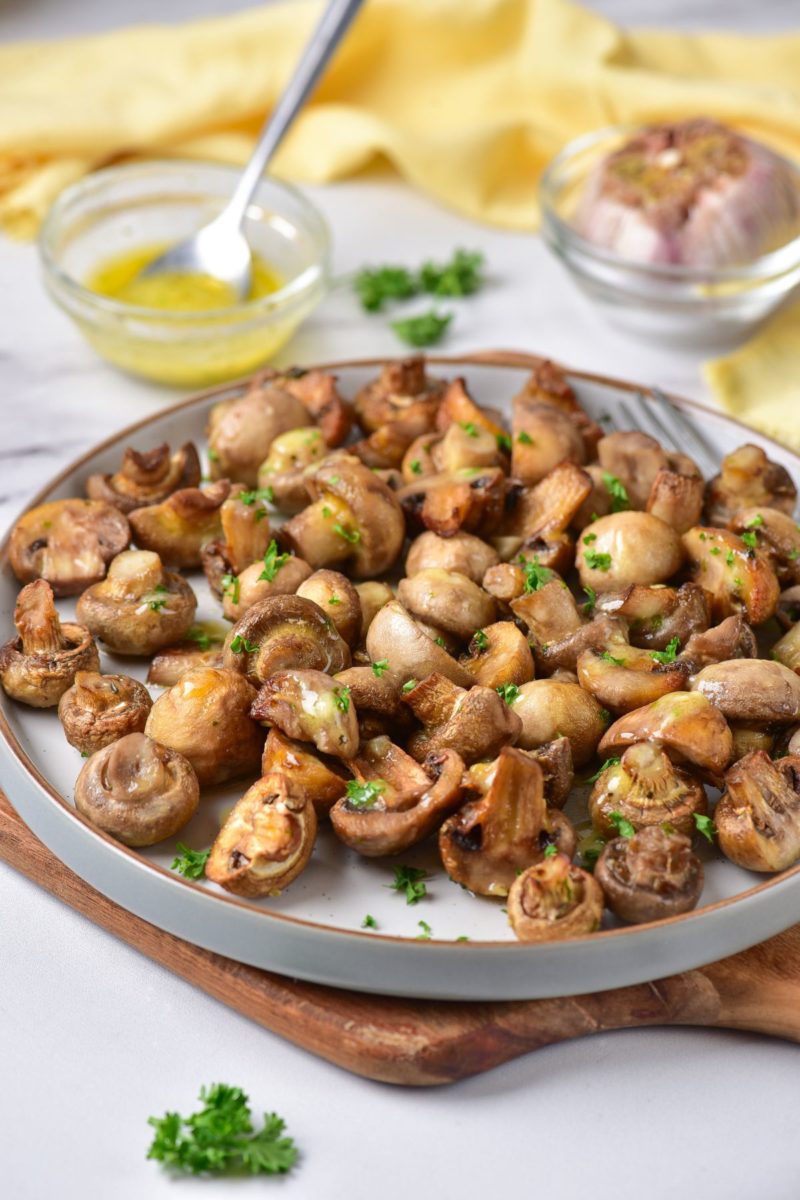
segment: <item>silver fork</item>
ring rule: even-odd
[[[619,408],[631,428],[639,428],[655,437],[670,448],[687,453],[696,461],[704,475],[715,473],[719,469],[720,456],[699,429],[695,420],[671,401],[669,397],[658,388],[652,388],[650,392],[637,394],[638,406],[635,410],[626,400],[619,401]]]

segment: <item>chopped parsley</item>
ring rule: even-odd
[[[485,651],[488,648],[489,640],[486,634],[483,630],[476,630],[472,640],[477,649],[481,651]]]
[[[621,760],[620,757],[611,757],[606,759],[594,774],[586,779],[584,782],[588,784],[596,782],[603,772],[614,766],[619,765]]]
[[[389,663],[387,659],[381,659],[383,660],[378,660],[372,663],[372,671],[376,678],[380,679],[385,672],[389,669]]]
[[[460,427],[472,438],[478,438],[480,433],[476,423],[468,421],[469,422],[460,422]]]
[[[350,530],[338,522],[333,525],[333,531],[349,543],[354,545],[361,541],[361,533],[357,530]]]
[[[518,685],[509,682],[497,686],[495,689],[508,706],[513,704],[519,694],[520,689]]]
[[[416,687],[418,682],[416,679],[411,679],[404,683],[401,690],[404,694],[408,693]]]
[[[609,816],[610,823],[614,826],[621,837],[628,838],[633,837],[636,831],[632,823],[628,820],[618,811],[614,811]]]
[[[608,571],[612,562],[612,558],[610,553],[605,553],[588,550],[584,556],[584,560],[588,568],[598,570],[602,572]]]
[[[556,856],[558,853],[558,848],[553,842],[547,845],[544,851],[544,858],[548,858]]]
[[[749,549],[754,550],[757,548],[757,535],[754,531],[746,530],[740,535],[743,542]]]
[[[730,566],[734,565],[735,559],[735,554],[733,550],[729,549],[726,555],[726,565]]]
[[[668,643],[663,651],[652,651],[651,656],[655,661],[661,664],[668,664],[673,663],[676,659],[679,646],[679,638],[675,635]]]
[[[593,613],[596,605],[597,595],[595,589],[587,586],[582,589],[587,597],[587,599],[582,605],[583,610],[587,616]]]
[[[220,457],[219,453],[215,449],[209,448],[207,452],[207,455],[210,461],[218,461]]]
[[[554,578],[554,571],[540,564],[538,556],[534,555],[531,560],[527,560],[520,554],[518,561],[522,568],[525,576],[524,585],[524,594],[530,594],[539,590],[548,582]]]
[[[378,798],[386,789],[386,783],[381,779],[362,782],[355,780],[348,781],[346,789],[346,800],[350,807],[361,809],[371,809],[375,804]]]
[[[240,597],[240,581],[238,576],[229,573],[222,576],[221,582],[224,594],[230,597],[233,604],[238,605]]]
[[[259,488],[241,492],[236,499],[247,506],[253,506],[258,501],[266,501],[270,503],[274,502],[274,492],[272,488],[268,486],[263,488]]]
[[[605,470],[602,474],[602,479],[611,500],[611,511],[614,513],[626,510],[630,508],[630,501],[626,488],[618,477]]]
[[[584,545],[590,545],[597,540],[597,535],[593,533],[585,536],[582,539]]]
[[[251,643],[247,638],[237,634],[232,640],[230,644],[230,648],[233,653],[238,654],[245,652],[249,653],[253,653],[257,651],[259,647],[259,643]]]
[[[179,841],[176,846],[177,854],[171,865],[171,869],[179,873],[186,878],[195,880],[202,878],[205,874],[205,869],[211,850],[201,851],[193,850]]]
[[[764,523],[764,519],[762,514],[758,513],[746,522],[745,528],[749,530],[762,526]]]
[[[800,555],[800,549],[796,548],[789,552],[787,557],[789,561],[795,561]]]
[[[469,937],[465,935],[460,935],[454,940],[457,942],[461,942],[461,943],[470,941]]]
[[[344,685],[334,690],[335,702],[337,708],[344,713],[348,713],[350,706],[350,690],[349,686]]]
[[[484,264],[484,256],[479,252],[458,248],[448,262],[441,264],[428,261],[424,263],[419,272],[418,283],[420,290],[441,297],[462,297],[472,294],[482,286],[483,282],[482,268]]]
[[[534,445],[534,439],[524,430],[517,433],[517,443],[524,445]]]
[[[263,557],[263,569],[258,577],[259,581],[264,580],[271,583],[275,578],[282,567],[291,558],[289,553],[279,553],[276,541],[272,539]]]
[[[602,651],[599,656],[603,660],[609,662],[614,665],[620,667],[625,667],[625,659],[612,656],[609,651]]]
[[[416,475],[420,475],[423,469],[421,461],[419,459],[411,460],[410,469],[412,473]]]
[[[378,927],[376,919],[370,914],[366,914],[361,924],[361,928],[368,929],[377,929]]]
[[[452,319],[453,313],[439,313],[432,309],[415,316],[391,322],[391,327],[400,339],[410,345],[417,347],[424,347],[438,343],[444,335]]]
[[[510,454],[512,450],[512,443],[510,435],[505,433],[501,433],[496,435],[497,448]]]
[[[714,821],[711,817],[695,812],[693,815],[695,826],[698,832],[712,844],[716,835],[717,831]]]
[[[185,636],[186,640],[194,641],[201,650],[208,650],[212,643],[219,644],[224,640],[220,635],[207,633],[200,625],[193,625]]]
[[[715,556],[719,556],[721,552],[720,548],[718,546],[714,546],[710,548],[710,554]]]
[[[404,894],[408,905],[414,905],[427,896],[427,890],[426,885],[423,881],[428,877],[424,869],[400,865],[394,868],[394,882],[383,886]]]
[[[418,290],[416,281],[412,272],[402,266],[384,266],[376,268],[364,268],[355,275],[353,285],[364,310],[371,312],[379,312],[387,301],[408,299],[416,295]]]
[[[334,606],[342,604],[341,598],[334,594],[328,599],[328,605]]]
[[[417,940],[430,940],[432,933],[432,929],[430,925],[423,920],[419,920],[418,927],[423,931],[417,935]]]

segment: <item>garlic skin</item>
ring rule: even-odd
[[[630,260],[643,263],[718,268],[748,262],[794,236],[800,223],[800,190],[790,166],[766,147],[746,139],[725,126],[704,117],[677,123],[647,127],[602,161],[591,171],[579,203],[575,223],[578,232],[590,242]]]

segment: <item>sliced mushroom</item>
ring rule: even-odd
[[[374,618],[367,633],[366,646],[370,659],[374,662],[388,662],[391,669],[404,681],[423,679],[435,672],[445,676],[459,686],[469,688],[473,683],[473,677],[445,650],[430,639],[398,601],[391,601],[380,609]]]
[[[499,558],[495,549],[472,534],[460,532],[446,539],[427,529],[412,542],[407,555],[405,566],[406,576],[411,577],[423,570],[434,568],[460,573],[477,584],[481,583],[487,570],[499,562]]]
[[[89,630],[81,624],[61,622],[54,603],[53,591],[49,583],[41,579],[25,585],[18,596],[13,617],[17,635],[0,648],[0,682],[6,693],[14,699],[37,708],[54,707],[72,684],[79,671],[95,671],[99,669],[99,655]]]
[[[294,667],[334,673],[350,666],[350,651],[330,619],[313,600],[295,596],[277,595],[251,606],[230,631],[225,641],[224,654],[225,666],[245,677],[255,686],[265,683],[273,673]]]
[[[476,630],[493,621],[496,614],[495,600],[467,576],[440,568],[428,568],[400,581],[397,594],[400,602],[415,619],[429,623],[463,641],[469,639]]]
[[[516,395],[512,402],[512,452],[511,469],[513,478],[525,484],[536,484],[560,463],[568,461],[581,464],[586,461],[586,447],[580,430],[568,412],[541,398],[538,394],[528,391]]]
[[[509,893],[508,906],[509,923],[518,939],[524,942],[548,942],[586,935],[600,929],[603,906],[603,893],[596,879],[585,871],[571,863],[565,855],[559,854],[546,859],[522,872],[514,882]]]
[[[273,440],[267,456],[258,469],[257,483],[260,489],[269,489],[275,505],[282,512],[291,514],[301,511],[309,501],[306,483],[309,469],[319,464],[329,451],[318,426],[303,426],[279,435]]]
[[[294,595],[300,586],[312,573],[312,567],[301,558],[289,553],[278,553],[277,542],[271,541],[263,557],[250,565],[240,574],[227,576],[222,579],[223,613],[230,620],[237,621],[253,607],[262,601],[275,597]]]
[[[559,811],[545,808],[542,769],[533,758],[511,747],[502,750],[485,794],[468,802],[442,825],[439,834],[439,847],[445,869],[452,880],[481,895],[506,896],[518,873],[543,859],[547,848],[553,844],[570,858],[575,846],[575,837],[571,822]]]
[[[689,674],[688,665],[675,659],[666,652],[641,649],[630,646],[625,638],[618,630],[607,639],[603,649],[593,648],[582,650],[577,659],[577,674],[581,686],[596,698],[603,707],[615,712],[628,712],[650,703],[661,696],[679,691],[687,686]]]
[[[404,694],[405,701],[424,728],[412,734],[408,741],[408,752],[420,762],[428,755],[446,749],[455,750],[467,765],[497,755],[501,748],[516,741],[521,731],[521,721],[493,688],[474,686],[465,691],[443,675],[431,674]]]
[[[678,915],[696,907],[703,888],[703,863],[692,850],[689,837],[659,826],[650,826],[638,832],[632,838],[618,837],[605,846],[596,864],[594,877],[602,888],[608,907],[622,920],[636,924],[659,920]]]
[[[750,548],[759,548],[767,553],[782,586],[800,584],[800,527],[790,514],[764,506],[743,508],[730,521],[730,528],[740,535]]]
[[[691,680],[690,687],[694,691],[702,694],[730,720],[792,724],[800,720],[800,677],[780,662],[753,658],[742,658],[718,663],[704,668]]]
[[[198,808],[199,788],[196,774],[185,757],[140,732],[128,734],[94,753],[84,765],[75,784],[75,807],[92,823],[126,845],[136,847],[150,846],[172,836],[187,824]]]
[[[76,614],[92,633],[119,655],[146,656],[181,639],[193,624],[196,607],[196,598],[189,584],[178,574],[164,570],[158,554],[148,551],[124,551],[115,558],[109,566],[107,578],[87,589],[78,600]]]
[[[499,602],[502,611],[507,611],[508,604],[525,594],[526,578],[526,573],[523,566],[519,563],[499,563],[488,568],[485,573],[481,582],[483,588]]]
[[[103,675],[96,671],[78,671],[72,686],[61,696],[58,706],[58,713],[67,741],[84,755],[90,755],[129,734],[143,732],[153,702],[146,688],[135,679],[124,675]]]
[[[195,445],[188,441],[172,454],[166,442],[144,453],[130,448],[126,449],[119,470],[113,474],[92,474],[87,478],[86,491],[89,498],[110,503],[126,514],[142,506],[160,503],[176,490],[198,486],[201,476],[201,465]]]
[[[533,750],[519,751],[536,762],[542,770],[545,802],[548,808],[563,809],[570,794],[574,780],[572,753],[569,741],[566,737],[560,737]],[[479,762],[471,766],[465,776],[465,786],[473,787],[484,794],[490,787],[501,759],[498,758],[490,762]]]
[[[476,630],[469,644],[467,654],[460,658],[460,665],[468,670],[478,684],[484,687],[495,689],[500,685],[509,683],[517,685],[528,682],[534,678],[534,665],[530,647],[524,635],[511,621],[500,621]]]
[[[685,771],[676,768],[664,750],[657,743],[641,742],[628,747],[617,762],[605,767],[597,777],[588,800],[589,811],[594,828],[605,837],[614,837],[617,829],[611,815],[618,814],[638,830],[667,823],[690,838],[695,832],[694,813],[706,814],[707,808],[706,792],[702,784]]]
[[[451,537],[460,532],[468,532],[483,538],[495,532],[503,516],[507,485],[504,471],[498,467],[466,468],[451,472],[436,474],[407,485],[398,491],[397,497],[410,524],[417,527],[422,526],[443,537]]]
[[[254,491],[234,490],[221,506],[220,515],[223,537],[204,546],[201,552],[202,566],[212,591],[219,596],[223,594],[225,575],[240,575],[247,567],[266,553],[271,541],[269,515],[261,497]]]
[[[352,648],[360,640],[362,620],[361,605],[359,595],[354,586],[344,575],[337,571],[322,569],[313,573],[301,583],[296,592],[297,596],[314,601],[330,619],[341,638]]]
[[[328,446],[337,447],[345,441],[352,428],[354,413],[351,405],[343,399],[338,390],[336,376],[319,369],[308,370],[294,367],[285,373],[268,368],[255,377],[254,384],[260,386],[264,382],[269,386],[277,386],[299,399],[308,414],[320,428],[324,439]]]
[[[220,402],[211,409],[207,430],[212,479],[228,478],[252,487],[256,485],[259,467],[267,456],[274,440],[281,434],[307,424],[307,414],[303,404],[278,381],[269,380],[253,387],[243,396]]]
[[[290,793],[295,795],[301,794],[312,801],[319,821],[327,817],[334,803],[345,794],[348,779],[344,766],[339,760],[313,751],[308,743],[289,738],[276,728],[271,728],[267,737],[262,758],[262,775],[279,774],[287,779]]]
[[[382,664],[376,669],[374,665],[366,666],[354,666],[336,674],[336,681],[347,688],[356,709],[362,741],[390,732],[397,740],[406,732],[411,724],[409,709],[404,703],[400,676]]]
[[[575,765],[580,767],[592,758],[605,728],[605,719],[601,705],[576,682],[560,679],[536,679],[520,687],[517,695],[511,702],[511,707],[522,722],[522,731],[518,739],[519,747],[526,749],[534,749],[563,736],[569,740]]]
[[[732,754],[732,735],[724,716],[700,692],[678,692],[663,697],[644,707],[624,715],[612,724],[600,741],[597,752],[602,756],[621,752],[635,742],[653,742],[664,747],[675,761],[689,763],[718,776],[730,762]]]
[[[437,429],[448,431],[455,426],[470,432],[471,426],[496,438],[504,433],[503,426],[494,418],[492,410],[480,406],[469,396],[464,378],[457,378],[450,382],[445,389],[436,416]]]
[[[594,458],[599,441],[603,435],[602,429],[579,404],[575,391],[571,386],[562,368],[547,359],[536,365],[518,397],[520,401],[527,400],[548,405],[569,415],[581,435],[587,460]]]
[[[726,530],[709,527],[694,527],[683,536],[683,542],[691,567],[694,579],[710,594],[712,616],[717,621],[741,611],[751,625],[761,624],[775,613],[781,588],[766,553],[749,547],[738,535]]]
[[[311,857],[317,833],[317,820],[313,803],[303,795],[291,793],[287,779],[282,774],[270,773],[255,782],[234,807],[212,846],[205,870],[208,879],[234,894],[251,898],[276,896],[302,872]]]
[[[632,584],[649,585],[665,582],[679,570],[685,558],[680,536],[667,524],[649,513],[622,511],[600,518],[584,529],[578,541],[576,563],[582,585],[601,592],[622,590]]]
[[[64,596],[78,593],[104,576],[108,562],[129,544],[131,535],[128,519],[115,506],[101,501],[73,499],[50,501],[26,512],[13,527],[9,543],[9,561],[16,576],[23,584],[41,578],[50,584],[55,595]]]
[[[164,562],[178,567],[192,568],[201,566],[203,547],[222,536],[221,509],[230,492],[230,483],[224,479],[202,488],[187,488],[174,492],[162,503],[137,509],[129,515],[135,541],[138,547],[158,553]]]
[[[250,708],[256,696],[255,690],[241,675],[227,669],[197,668],[185,673],[175,685],[154,702],[144,730],[151,737],[182,754],[192,764],[201,788],[258,772],[264,738],[263,731],[250,715]]]
[[[463,762],[455,751],[445,750],[431,754],[420,765],[386,737],[378,737],[363,743],[359,753],[349,764],[356,777],[356,784],[348,787],[347,794],[335,804],[331,811],[333,829],[341,841],[364,856],[373,857],[400,853],[432,834],[445,818],[457,808],[462,796]]]
[[[749,870],[764,872],[782,871],[796,863],[800,857],[800,757],[790,755],[773,762],[765,751],[755,751],[736,762],[725,775],[725,790],[715,809],[714,818],[720,847],[725,855],[739,866]]]
[[[762,448],[747,443],[724,457],[719,474],[709,481],[706,491],[706,508],[711,525],[727,525],[741,508],[766,506],[791,514],[794,509],[797,497],[797,490],[785,468],[769,459]]]
[[[521,550],[527,554],[536,554],[542,565],[561,571],[568,569],[572,563],[574,551],[574,541],[566,532],[591,491],[592,485],[590,475],[573,463],[565,462],[557,465],[534,487],[513,486],[509,491],[506,502],[506,514],[492,541],[504,559],[512,558]]]
[[[676,637],[680,646],[695,632],[707,630],[710,619],[709,604],[704,589],[697,584],[684,583],[678,589],[661,585],[651,587],[633,584],[620,593],[604,593],[596,600],[599,611],[625,619],[631,644],[645,649],[663,651]]]
[[[597,447],[597,456],[604,475],[604,481],[607,488],[613,479],[622,484],[630,506],[635,509],[644,510],[659,472],[668,468],[667,455],[657,440],[640,431],[616,431],[601,438]]]
[[[354,405],[358,422],[365,431],[372,432],[389,423],[406,418],[411,414],[421,412],[426,415],[430,430],[434,428],[436,414],[446,386],[445,380],[430,379],[426,374],[425,361],[422,356],[415,356],[400,360],[388,362],[384,365],[378,378],[361,389],[355,398]]]
[[[654,478],[646,504],[646,511],[657,517],[682,535],[701,521],[704,499],[704,484],[701,476],[697,474],[685,474],[662,467]]]
[[[756,657],[757,645],[754,633],[741,614],[727,618],[718,625],[710,629],[692,633],[679,657],[687,664],[691,674],[697,673],[706,666],[729,659],[748,658]]]
[[[615,633],[624,631],[624,627],[614,618],[602,616],[592,621],[585,621],[572,594],[560,580],[553,579],[534,591],[510,602],[513,615],[526,623],[532,635],[532,643],[537,670],[549,675],[558,669],[575,670],[578,656],[589,647],[603,647]]]
[[[355,584],[355,588],[361,605],[362,617],[361,631],[359,640],[363,643],[374,618],[383,607],[394,599],[394,593],[390,585],[384,582],[376,581],[368,581]]]
[[[276,726],[290,738],[311,742],[323,753],[350,760],[358,750],[359,734],[356,708],[350,698],[349,689],[320,670],[279,670],[271,674],[259,691],[251,710],[252,715],[256,720]]]

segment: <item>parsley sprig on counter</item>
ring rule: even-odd
[[[424,294],[436,297],[461,298],[472,294],[482,287],[484,258],[480,252],[458,248],[447,262],[439,263],[427,260],[417,271],[395,264],[363,267],[353,278],[353,287],[365,311],[372,313],[382,312],[388,304],[405,301]],[[440,341],[452,320],[453,313],[440,313],[433,309],[391,322],[392,328],[400,339],[415,347],[424,347]]]

